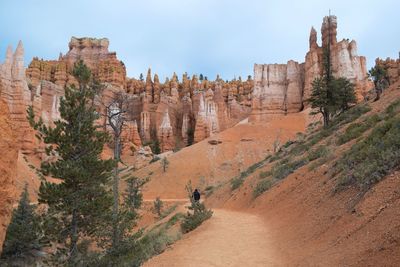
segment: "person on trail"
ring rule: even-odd
[[[195,189],[192,195],[192,199],[193,198],[195,202],[199,202],[200,200],[200,191],[199,193],[198,189]]]

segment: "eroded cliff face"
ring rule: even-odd
[[[389,79],[389,83],[392,84],[400,80],[400,58],[399,59],[392,59],[388,58],[384,60],[382,59],[377,58],[375,62],[376,65],[380,65],[381,66],[385,69],[387,70],[388,77]],[[400,56],[400,54],[399,53],[399,58]]]
[[[253,83],[251,79],[245,81],[237,80],[223,82],[218,76],[216,81],[200,80],[194,74],[191,79],[184,73],[180,83],[175,73],[162,84],[157,74],[152,75],[150,68],[147,73],[146,79],[140,80],[127,78],[124,64],[118,60],[116,53],[107,51],[109,43],[108,39],[78,38],[72,37],[69,46],[69,50],[64,56],[60,55],[58,60],[41,60],[34,58],[26,71],[27,81],[29,88],[25,86],[27,95],[32,97],[36,113],[47,118],[49,123],[58,118],[54,109],[57,105],[58,98],[63,95],[64,87],[77,84],[72,74],[72,70],[76,61],[82,59],[91,70],[95,78],[106,86],[99,101],[105,105],[111,101],[114,93],[119,92],[130,96],[131,105],[130,112],[131,120],[136,122],[136,126],[129,124],[124,135],[124,147],[129,147],[123,151],[132,154],[142,145],[153,141],[157,138],[160,143],[162,152],[200,141],[216,133],[232,126],[250,114]],[[105,129],[107,129],[106,120],[102,120]],[[167,112],[169,121],[164,117]],[[131,134],[137,130],[138,134]]]
[[[332,69],[333,75],[337,77],[344,77],[350,80],[355,86],[356,97],[361,101],[372,86],[368,79],[366,65],[366,59],[362,56],[358,56],[356,42],[345,39],[339,42],[337,40],[337,20],[336,16],[328,16],[323,19],[321,30],[322,36],[322,46],[317,45],[317,31],[312,27],[309,39],[309,50],[306,55],[304,63],[299,63],[294,61],[290,61],[286,64],[255,64],[254,69],[254,87],[252,103],[252,112],[250,118],[252,121],[263,120],[270,114],[279,113],[291,113],[298,112],[307,104],[306,100],[310,97],[312,89],[312,83],[315,78],[322,76],[323,66],[323,53],[324,49],[330,49]]]
[[[58,60],[39,60],[38,58],[34,58],[30,64],[26,72],[28,78],[33,86],[38,86],[41,80],[49,81],[64,88],[67,85],[77,84],[76,80],[72,74],[72,70],[75,62],[82,59],[91,70],[93,75],[99,82],[108,83],[116,87],[123,88],[126,84],[126,70],[123,62],[118,60],[115,52],[108,52],[109,41],[105,38],[100,39],[90,38],[80,38],[72,37],[69,46],[69,50],[64,57],[61,53]]]
[[[18,195],[16,192],[15,183],[15,179],[17,172],[18,146],[17,140],[15,134],[15,129],[11,121],[9,109],[7,104],[4,100],[0,100],[0,148],[2,152],[2,156],[0,158],[0,220],[0,254],[2,249],[2,245],[5,237],[7,226],[9,222],[13,205],[17,199]],[[0,81],[0,92],[4,89]]]

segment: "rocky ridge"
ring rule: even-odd
[[[332,69],[333,75],[337,77],[344,77],[350,80],[355,86],[356,96],[361,101],[372,86],[371,82],[368,79],[366,65],[366,58],[362,56],[358,56],[356,42],[345,39],[339,42],[337,40],[337,20],[336,16],[328,16],[323,19],[321,28],[322,38],[322,46],[317,45],[317,31],[312,27],[310,32],[309,43],[309,50],[306,55],[304,63],[299,63],[292,60],[288,61],[287,64],[254,64],[254,87],[252,101],[252,111],[250,119],[254,121],[265,120],[269,114],[274,114],[278,113],[282,114],[299,112],[307,105],[306,100],[310,97],[312,89],[312,83],[315,78],[322,76],[323,54],[324,49],[330,49]]]

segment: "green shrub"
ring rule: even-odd
[[[186,186],[186,190],[189,198],[191,202],[191,206],[189,208],[192,212],[192,214],[189,210],[185,216],[184,214],[183,220],[181,224],[181,229],[182,233],[186,233],[191,231],[198,227],[203,222],[211,217],[213,213],[212,210],[206,208],[204,203],[198,202],[196,202],[192,196],[192,194],[193,190],[192,185],[190,180]]]
[[[400,111],[400,99],[398,99],[396,100],[389,105],[385,110],[385,113],[389,116],[387,117],[392,117],[399,113]]]
[[[256,198],[259,196],[263,193],[271,188],[273,184],[271,180],[266,179],[262,179],[264,180],[259,181],[253,191],[253,197]]]
[[[299,168],[307,164],[309,159],[305,158],[301,158],[303,159],[295,160],[296,161],[288,160],[283,160],[275,164],[272,168],[272,175],[274,179],[279,180],[286,178],[289,175]]]
[[[369,117],[362,122],[360,123],[354,123],[349,126],[341,136],[340,135],[337,141],[338,145],[341,145],[348,142],[349,141],[355,139],[359,137],[367,130],[373,127],[380,121],[381,121],[381,117],[380,116],[375,114],[375,115]]]
[[[333,174],[340,173],[337,189],[347,185],[356,184],[362,189],[367,189],[379,181],[385,176],[400,165],[400,119],[398,116],[376,126],[366,139],[353,145],[349,151],[345,153],[335,166]]]
[[[312,171],[324,164],[328,162],[329,160],[333,160],[334,158],[334,157],[328,150],[327,153],[318,159],[313,161],[309,166],[309,171]]]
[[[164,218],[171,214],[174,210],[175,211],[178,205],[176,204],[172,206],[166,210],[162,212],[160,218]]]
[[[232,190],[236,190],[238,188],[243,184],[244,180],[244,178],[240,176],[238,177],[236,177],[231,180],[231,188]]]
[[[328,152],[328,150],[326,146],[321,145],[314,149],[309,151],[308,156],[308,161],[313,161],[321,157],[324,157]]]
[[[231,189],[234,190],[238,188],[242,185],[244,181],[249,175],[253,173],[258,169],[263,166],[267,161],[271,159],[271,156],[267,156],[266,158],[261,161],[254,164],[249,167],[244,171],[240,173],[240,175],[236,177],[231,180]]]
[[[367,105],[358,105],[352,108],[351,108],[345,112],[344,112],[330,122],[332,123],[327,127],[322,129],[308,138],[308,147],[311,147],[321,141],[321,140],[326,138],[330,136],[339,129],[339,127],[343,125],[351,122],[357,119],[364,114],[370,111],[372,109]]]
[[[187,233],[193,230],[203,223],[204,221],[212,217],[213,212],[205,207],[204,203],[194,202],[192,204],[193,213],[189,213],[189,212],[185,215],[181,224],[181,227],[182,233]]]
[[[149,163],[153,163],[156,162],[160,160],[160,157],[156,156],[154,156]]]
[[[165,226],[167,229],[171,227],[177,223],[180,219],[184,217],[184,214],[183,214],[179,212],[177,213],[170,218],[166,224],[166,226]]]
[[[289,140],[281,147],[283,148],[287,148],[296,142],[293,142],[295,141]]]
[[[164,204],[162,200],[158,197],[157,197],[153,203],[153,213],[157,214],[160,219],[162,216],[162,209]]]
[[[261,179],[267,178],[268,177],[272,175],[272,172],[270,171],[263,171],[265,172],[260,172],[259,177]]]
[[[331,124],[330,128],[346,124],[351,122],[357,119],[367,112],[371,111],[371,107],[366,104],[362,104],[364,105],[357,105],[353,107],[339,115],[336,119],[332,120],[332,124]]]

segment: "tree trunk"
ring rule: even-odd
[[[120,138],[118,133],[113,133],[115,134],[114,139],[114,155],[115,165],[114,169],[113,186],[113,198],[114,202],[113,209],[113,218],[114,222],[113,227],[113,241],[112,239],[113,244],[112,245],[114,248],[118,246],[120,237],[119,230],[118,218],[119,216],[119,177],[118,164],[120,160],[120,155],[121,151],[120,144]]]
[[[70,240],[70,249],[69,253],[70,253],[69,261],[72,263],[74,263],[77,256],[77,252],[78,234],[78,224],[77,220],[78,220],[77,216],[77,212],[75,208],[72,213],[71,229]]]

